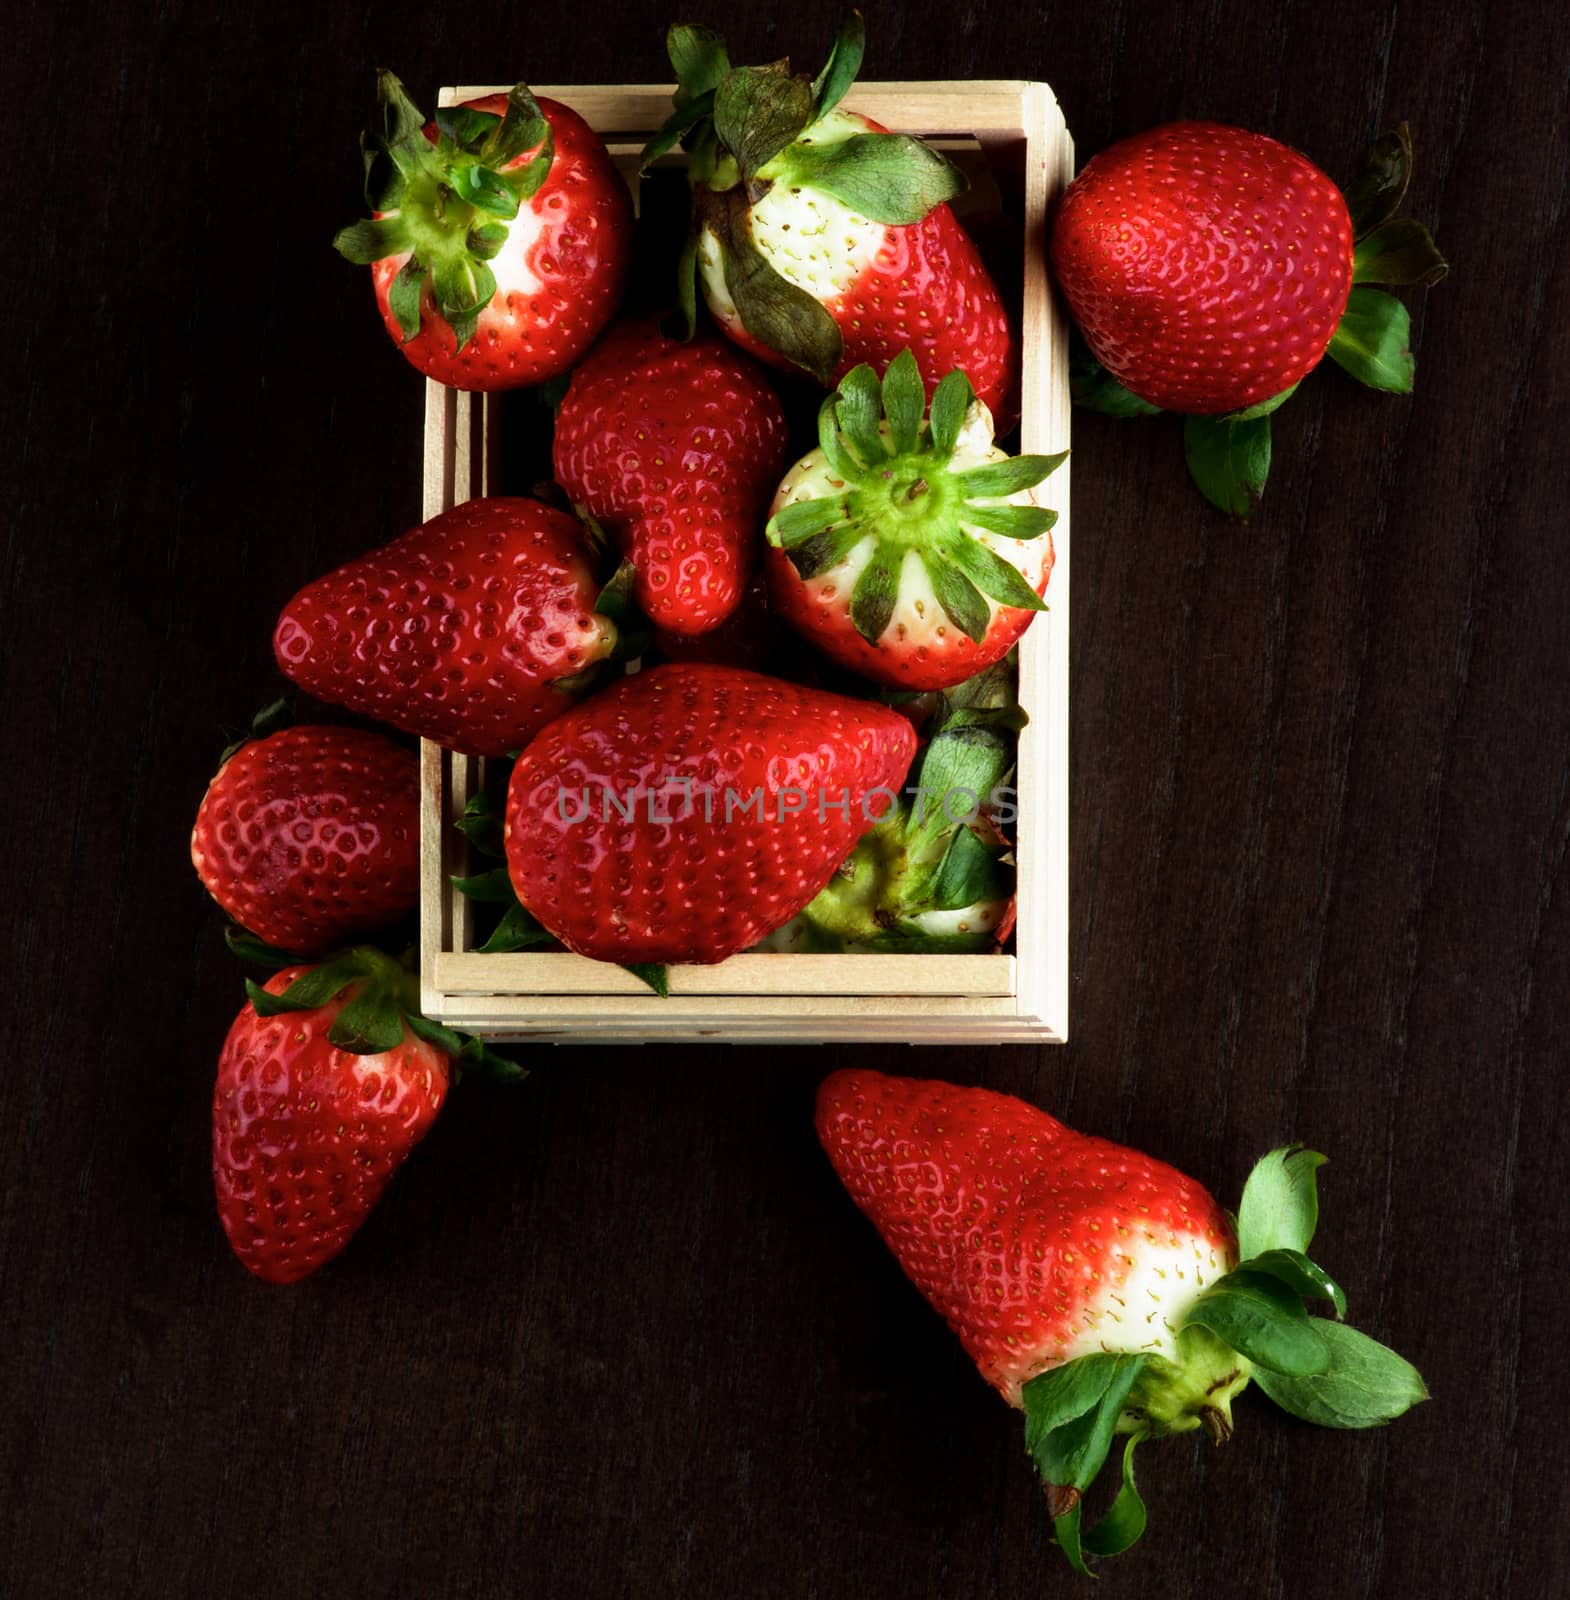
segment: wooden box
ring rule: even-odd
[[[1019,747],[1018,914],[1012,953],[964,955],[840,955],[740,954],[717,966],[672,967],[670,999],[661,999],[622,969],[566,953],[481,954],[471,949],[473,920],[468,902],[450,886],[451,875],[470,871],[465,839],[452,825],[482,781],[484,763],[425,743],[422,752],[422,997],[427,1015],[489,1039],[569,1042],[750,1041],[815,1043],[858,1040],[927,1043],[1061,1042],[1066,1036],[1068,996],[1068,701],[1070,541],[1067,464],[1048,480],[1048,502],[1060,510],[1048,612],[1038,616],[1020,643],[1020,694],[1030,719]],[[1045,272],[1045,220],[1050,199],[1073,175],[1073,150],[1059,108],[1045,83],[953,82],[856,84],[844,103],[889,127],[925,136],[971,172],[978,205],[997,204],[1024,221],[1023,304],[1018,308],[1023,357],[1021,451],[1048,453],[1068,447],[1070,414],[1065,323],[1050,293]],[[428,385],[424,455],[424,516],[490,491],[495,470],[499,401]],[[603,137],[638,197],[637,152],[670,110],[670,86],[537,86],[537,92],[572,105]],[[443,105],[498,91],[493,85],[443,90]]]

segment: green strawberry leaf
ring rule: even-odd
[[[363,220],[340,230],[333,239],[333,247],[349,261],[361,265],[367,265],[412,248],[413,240],[406,220],[398,215]]]
[[[1354,251],[1353,284],[1379,284],[1400,287],[1433,286],[1448,274],[1448,265],[1425,226],[1414,218],[1393,218],[1358,242]]]
[[[663,964],[650,964],[620,963],[623,969],[645,984],[662,999],[669,998],[669,968]]]
[[[879,427],[883,414],[884,392],[872,367],[864,363],[854,368],[840,380],[835,414],[840,431],[852,447],[863,468],[869,469],[887,459],[889,452]]]
[[[985,464],[955,475],[954,480],[967,500],[1010,497],[1014,494],[1036,486],[1057,469],[1067,458],[1069,452],[1065,451],[1050,456],[1025,455]]]
[[[389,290],[389,308],[403,335],[406,343],[420,332],[422,295],[428,273],[415,256],[411,256],[394,278]]]
[[[455,146],[465,149],[477,149],[502,120],[494,114],[480,111],[470,106],[438,106],[431,117],[441,134]]]
[[[1111,1363],[1088,1375],[1084,1388],[1102,1385],[1086,1410],[1046,1427],[1051,1407],[1034,1413],[1026,1384],[1027,1445],[1052,1502],[1071,1501],[1054,1520],[1059,1525],[1063,1516],[1074,1518],[1068,1526],[1075,1540],[1073,1548],[1059,1536],[1072,1563],[1078,1552],[1079,1523],[1077,1515],[1080,1497],[1090,1488],[1104,1463],[1129,1392],[1149,1359],[1142,1355],[1084,1356],[1069,1366],[1078,1366],[1085,1362]],[[1084,1390],[1072,1388],[1062,1396],[1065,1403],[1078,1403]]]
[[[1244,422],[1271,415],[1283,405],[1296,391],[1299,385],[1295,383],[1277,394],[1253,405],[1228,414],[1227,420],[1235,422]]]
[[[878,543],[871,558],[858,576],[851,598],[850,613],[853,624],[865,640],[874,644],[889,626],[898,596],[898,577],[904,554],[903,548]]]
[[[841,395],[837,392],[828,396],[820,406],[818,414],[818,442],[827,463],[837,477],[848,485],[858,481],[863,473],[862,465],[849,450],[839,422],[839,408],[842,403]]]
[[[766,538],[777,548],[789,550],[819,535],[845,520],[848,514],[845,496],[799,501],[786,505],[771,518],[766,528]]]
[[[259,1017],[317,1008],[331,1001],[351,982],[366,976],[365,963],[356,950],[343,953],[301,974],[280,994],[273,994],[246,979],[246,991]]]
[[[1318,1328],[1331,1356],[1327,1370],[1319,1374],[1291,1376],[1263,1369],[1254,1371],[1254,1381],[1275,1403],[1293,1415],[1317,1425],[1347,1430],[1385,1425],[1430,1396],[1417,1369],[1393,1351],[1349,1326],[1326,1322]]]
[[[744,326],[751,335],[828,386],[841,357],[843,342],[838,326],[819,300],[790,283],[769,264],[752,239],[749,213],[733,203],[713,208],[712,223],[722,231],[721,242],[725,284]]]
[[[1120,1374],[1126,1357],[1110,1354],[1094,1354],[1075,1359],[1037,1375],[1022,1386],[1021,1395],[1027,1422],[1026,1446],[1034,1456],[1039,1443],[1054,1431],[1096,1408]]]
[[[805,581],[840,564],[868,537],[867,530],[858,522],[850,521],[829,529],[789,549],[787,553],[796,570]]]
[[[509,953],[551,942],[554,937],[515,899],[506,909],[493,932],[479,948],[479,954]]]
[[[451,171],[452,188],[459,198],[489,214],[508,220],[516,217],[519,207],[518,198],[503,179],[486,167],[476,163],[453,167]]]
[[[709,91],[673,111],[644,147],[640,155],[640,173],[646,173],[655,161],[672,150],[700,122],[712,117],[714,101],[713,91]]]
[[[1275,1276],[1240,1266],[1195,1298],[1184,1317],[1182,1328],[1203,1327],[1258,1366],[1293,1376],[1306,1376],[1324,1372],[1329,1366],[1329,1351],[1316,1324],[1308,1316],[1299,1297]]]
[[[453,876],[450,880],[454,888],[473,901],[484,903],[507,903],[516,899],[516,894],[511,881],[509,870],[506,866],[499,866],[478,875],[469,877]]]
[[[1003,605],[1025,610],[1040,612],[1048,610],[1046,603],[1028,584],[1017,569],[974,539],[961,534],[942,545],[942,554],[984,594]],[[1036,509],[1020,507],[1012,510]]]
[[[922,549],[920,555],[935,596],[950,622],[974,642],[980,644],[985,638],[992,613],[991,609],[972,581],[934,549]]]
[[[945,461],[951,457],[967,412],[974,396],[969,380],[962,370],[954,369],[941,380],[932,398],[929,419],[929,443],[934,454]]]
[[[925,892],[935,910],[956,910],[1005,898],[1010,891],[1010,872],[969,827],[956,826],[937,872]],[[958,801],[951,803],[951,809],[958,809]]]
[[[731,70],[715,89],[714,125],[720,141],[733,154],[745,185],[752,186],[760,169],[795,140],[813,117],[813,93],[807,81],[790,75],[788,62],[782,61],[763,67],[745,67]]]
[[[780,158],[778,181],[828,194],[861,216],[886,225],[913,225],[922,221],[934,208],[964,192],[968,183],[963,174],[938,152],[917,138],[904,134],[866,133],[828,144],[796,143]]]
[[[1311,1243],[1318,1221],[1317,1170],[1327,1161],[1325,1156],[1295,1143],[1272,1151],[1255,1164],[1245,1184],[1239,1208],[1237,1227],[1240,1258],[1245,1262],[1268,1251],[1283,1250],[1301,1252]]]
[[[528,151],[538,150],[526,167],[507,175],[509,179],[527,186],[527,191],[517,197],[525,200],[537,192],[548,174],[554,151],[550,125],[527,84],[518,83],[509,91],[507,110],[480,152],[488,168],[501,169]]]
[[[480,260],[490,260],[499,253],[508,236],[508,229],[500,223],[489,223],[471,229],[465,238],[465,246],[469,253]]]
[[[1141,1538],[1147,1526],[1147,1512],[1136,1486],[1133,1468],[1134,1450],[1144,1436],[1135,1433],[1128,1438],[1123,1454],[1121,1487],[1113,1505],[1095,1526],[1081,1537],[1082,1552],[1101,1557],[1111,1557],[1125,1552]]]
[[[275,971],[307,961],[308,957],[270,945],[236,924],[228,924],[224,930],[224,939],[229,951],[239,959],[262,968]]]
[[[396,1048],[404,1039],[404,1021],[395,997],[372,985],[351,999],[338,1014],[328,1031],[327,1038],[336,1046],[356,1054],[381,1054]]]
[[[883,415],[887,418],[895,453],[908,454],[916,450],[920,437],[921,425],[926,408],[925,392],[916,361],[911,351],[906,347],[890,362],[883,378],[881,395]]]
[[[1410,318],[1405,306],[1391,295],[1371,287],[1354,287],[1328,348],[1328,355],[1357,380],[1380,391],[1406,394],[1413,390],[1416,363],[1410,349]]]
[[[853,10],[841,26],[827,61],[812,86],[814,120],[820,119],[837,105],[853,83],[860,69],[865,49],[865,26],[860,12]]]
[[[1076,1496],[1071,1499],[1068,1511],[1053,1515],[1054,1535],[1072,1569],[1078,1574],[1087,1578],[1096,1576],[1085,1562],[1082,1550],[1080,1527],[1081,1521],[1081,1500]],[[1049,1497],[1049,1505],[1058,1503],[1055,1497]]]
[[[1206,498],[1220,510],[1241,518],[1247,518],[1261,501],[1271,462],[1271,440],[1269,416],[1246,419],[1198,415],[1185,418],[1184,439],[1187,462],[1192,478]]]
[[[1053,509],[1021,504],[981,505],[968,502],[957,513],[960,521],[968,527],[977,528],[1005,537],[1020,539],[1035,538],[1051,530],[1058,521],[1058,512]]]
[[[923,831],[945,824],[940,802],[943,795],[964,791],[977,795],[983,802],[1004,780],[1016,761],[1015,731],[1005,714],[999,722],[973,722],[961,713],[945,720],[931,736],[916,776],[923,802],[921,817],[912,816],[913,825]]]
[[[1333,1304],[1338,1321],[1346,1314],[1346,1297],[1339,1285],[1317,1264],[1299,1251],[1290,1249],[1272,1249],[1249,1258],[1247,1265],[1250,1271],[1262,1271],[1276,1278],[1300,1296],[1309,1299],[1325,1299]]]
[[[1394,216],[1404,198],[1412,173],[1413,155],[1408,127],[1404,122],[1380,135],[1368,151],[1361,174],[1344,192],[1355,239],[1360,240]]]
[[[678,106],[683,106],[702,96],[712,94],[732,70],[723,39],[716,31],[702,25],[674,24],[667,31],[667,52],[679,86],[674,100]]]

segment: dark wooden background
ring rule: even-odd
[[[7,35],[4,621],[6,951],[0,1128],[3,1595],[60,1596],[956,1597],[1068,1594],[1018,1429],[838,1190],[809,1128],[813,1087],[842,1051],[702,1048],[544,1052],[516,1097],[463,1092],[342,1262],[292,1292],[257,1286],[230,1259],[212,1213],[207,1120],[213,1062],[241,989],[186,854],[190,819],[222,737],[274,691],[270,621],[303,579],[417,520],[422,387],[385,341],[361,278],[326,247],[356,206],[356,140],[380,63],[425,93],[448,80],[663,80],[662,11],[617,0],[593,7],[162,3],[121,10],[23,6]],[[1299,145],[1343,182],[1382,124],[1409,118],[1420,156],[1412,199],[1455,263],[1449,283],[1412,301],[1420,371],[1414,400],[1377,397],[1327,369],[1276,420],[1276,468],[1264,511],[1246,528],[1211,514],[1185,484],[1176,425],[1077,421],[1073,519],[1073,1040],[1066,1049],[865,1050],[872,1066],[990,1084],[1171,1160],[1231,1200],[1255,1155],[1293,1136],[1330,1153],[1318,1254],[1351,1291],[1354,1320],[1422,1366],[1434,1400],[1383,1434],[1321,1434],[1246,1396],[1224,1451],[1181,1440],[1144,1452],[1152,1532],[1104,1581],[1125,1597],[1540,1597],[1570,1594],[1565,1067],[1570,1010],[1570,415],[1569,10],[1515,1],[871,6],[868,77],[1041,76],[1055,85],[1083,158],[1119,135],[1183,114],[1242,122]],[[743,59],[819,55],[838,17],[828,0],[717,15]]]

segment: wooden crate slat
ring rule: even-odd
[[[482,956],[472,951],[473,909],[447,882],[451,873],[471,870],[462,836],[450,826],[481,779],[482,763],[423,748],[421,988],[429,1015],[489,1037],[555,1042],[854,1042],[875,1040],[967,1044],[1059,1041],[1066,1036],[1068,992],[1068,469],[1066,465],[1048,481],[1045,500],[1060,510],[1049,607],[1020,643],[1020,696],[1032,719],[1021,738],[1017,956],[851,956],[741,955],[717,967],[676,969],[672,999],[662,1001],[617,968],[558,953]],[[1050,196],[1072,177],[1073,151],[1051,90],[1041,83],[985,82],[857,84],[845,104],[886,124],[933,138],[984,181],[1020,198],[1024,225],[1022,450],[1065,449],[1070,438],[1065,326],[1050,297],[1045,270],[1045,220]],[[428,385],[425,437],[425,516],[495,490],[500,397],[462,394]],[[620,168],[629,174],[643,142],[669,113],[671,85],[539,86],[535,92],[572,104],[607,140]],[[502,85],[441,90],[441,105],[506,90]]]
[[[1013,956],[980,954],[948,956],[937,967],[927,955],[814,955],[742,954],[716,966],[671,968],[671,994],[687,996],[724,995],[890,996],[933,995],[1011,997],[1015,991],[1015,962]],[[647,985],[619,968],[566,953],[523,953],[496,955],[446,952],[435,955],[435,985],[449,995],[495,994],[548,995],[624,994],[648,998]]]

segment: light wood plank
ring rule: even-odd
[[[1068,987],[1068,469],[1049,479],[1047,498],[1060,512],[1049,610],[1021,641],[1020,697],[1032,719],[1021,740],[1017,957],[738,956],[718,967],[676,969],[674,997],[663,1002],[616,969],[560,953],[481,956],[472,951],[473,909],[448,886],[437,949],[422,942],[422,971],[442,1019],[493,1036],[665,1041],[718,1037],[795,1042],[887,1039],[934,1042],[1058,1041],[1066,1036]],[[1050,197],[1072,172],[1072,150],[1055,100],[1046,85],[1005,82],[858,85],[846,103],[890,126],[931,136],[1017,196],[1020,146],[1023,141],[1024,301],[1021,309],[1023,449],[1045,451],[1066,448],[1070,436],[1065,327],[1047,289],[1044,227]],[[499,441],[497,398],[459,395],[432,385],[426,428],[426,504],[437,509],[491,490]],[[542,86],[536,91],[573,105],[602,133],[624,171],[636,165],[638,148],[668,113],[671,86]],[[461,839],[450,826],[479,779],[479,763],[449,756],[440,764],[441,792],[431,815],[449,820],[421,844],[449,872],[468,869]],[[440,93],[444,105],[498,91],[470,85]]]
[[[1015,960],[1009,955],[795,955],[741,954],[715,966],[678,966],[670,969],[672,995],[797,996],[804,1015],[811,1015],[822,996],[939,996],[1012,997],[1015,986]],[[565,952],[493,955],[438,953],[435,965],[436,986],[447,995],[507,994],[515,996],[617,994],[652,999],[646,985],[620,968]]]

